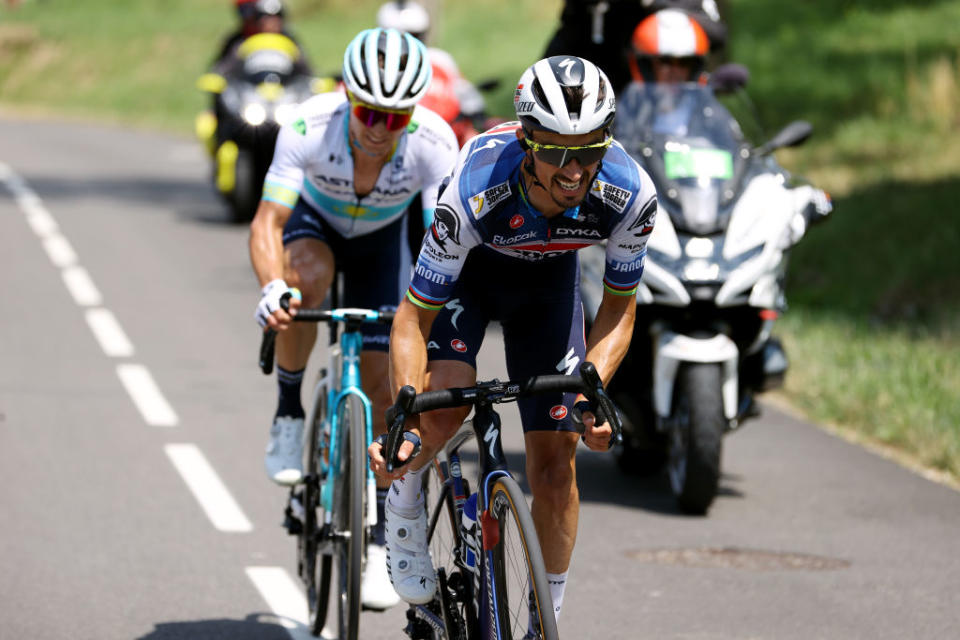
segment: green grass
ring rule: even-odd
[[[814,123],[816,135],[804,148],[780,152],[782,163],[833,193],[836,209],[830,221],[813,229],[793,254],[788,283],[789,310],[780,325],[792,362],[785,395],[814,419],[839,424],[897,448],[927,464],[960,475],[960,213],[960,0],[807,0],[783,4],[763,0],[728,0],[730,31],[729,59],[747,64],[751,72],[750,92],[769,130],[801,117]],[[0,9],[0,109],[99,119],[187,133],[205,98],[192,86],[234,20],[228,0],[25,0],[19,10]],[[435,27],[435,44],[452,52],[469,79],[501,78],[501,87],[487,98],[492,113],[510,115],[512,87],[525,67],[538,58],[554,28],[561,0],[487,0],[471,2],[432,0],[442,10]],[[372,25],[379,2],[364,0],[289,0],[290,22],[318,71],[337,72],[345,45],[358,30]]]

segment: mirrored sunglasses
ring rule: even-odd
[[[351,97],[352,112],[355,117],[367,127],[371,127],[383,121],[387,129],[391,131],[396,131],[402,129],[408,125],[412,117],[413,110],[395,110],[377,107],[360,102]]]
[[[581,166],[591,165],[600,161],[612,143],[613,138],[609,136],[600,142],[587,145],[569,146],[542,144],[526,139],[528,145],[538,159],[557,167],[563,167],[572,160],[576,159]]]

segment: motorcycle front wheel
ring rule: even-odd
[[[706,513],[716,495],[719,483],[722,439],[726,423],[723,409],[722,388],[722,369],[720,364],[687,363],[680,367],[675,384],[668,467],[671,486],[681,510],[687,513],[701,515]]]

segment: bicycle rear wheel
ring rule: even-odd
[[[361,607],[361,574],[363,555],[366,548],[364,514],[366,459],[366,430],[364,405],[358,396],[350,394],[342,404],[339,419],[339,441],[340,467],[337,471],[334,491],[332,520],[336,536],[334,560],[337,572],[337,583],[338,638],[342,640],[356,640],[358,636],[359,618]]]
[[[503,476],[495,481],[489,499],[488,510],[498,525],[499,539],[493,548],[493,573],[497,623],[499,627],[499,637],[508,640],[521,640],[529,637],[546,640],[557,640],[558,636],[554,612],[542,554],[531,513],[521,489],[513,477]]]

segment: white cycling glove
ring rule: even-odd
[[[267,319],[272,313],[280,308],[280,301],[284,294],[289,292],[291,296],[299,300],[301,296],[298,289],[292,289],[287,285],[283,279],[275,279],[263,287],[261,297],[255,312],[255,318],[261,327],[266,327],[268,323]]]

